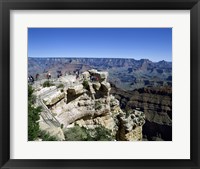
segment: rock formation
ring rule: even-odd
[[[94,69],[83,72],[79,79],[78,79],[69,86],[67,85],[63,86],[63,89],[55,90],[55,87],[51,89],[56,91],[46,95],[43,99],[44,104],[46,105],[53,116],[52,120],[54,118],[58,120],[61,126],[55,127],[44,126],[44,121],[40,121],[40,126],[42,130],[46,130],[49,134],[55,137],[59,140],[63,140],[63,134],[60,133],[60,131],[65,131],[74,126],[78,125],[87,129],[95,129],[95,127],[102,126],[109,130],[112,136],[117,140],[125,140],[129,141],[142,140],[142,127],[144,123],[144,113],[137,110],[133,110],[125,113],[121,110],[119,101],[112,95],[110,94],[111,86],[109,82],[107,82],[108,74],[107,72],[100,72]],[[43,92],[37,91],[41,94]],[[51,91],[46,89],[44,90]]]
[[[45,104],[45,105],[50,106],[54,105],[54,104],[63,99],[65,95],[63,91],[62,93],[60,90],[56,92],[49,96],[46,96],[43,100]]]
[[[120,105],[123,110],[126,111],[138,108],[144,112],[145,116],[145,123],[143,126],[143,136],[149,140],[154,140],[161,139],[169,141],[172,140],[172,89],[170,86],[156,87],[151,87],[138,89],[133,91],[129,91],[129,92],[118,89],[120,88],[115,88],[117,87],[113,85],[112,86],[111,94],[112,94],[119,100],[121,105]]]
[[[95,69],[109,72],[109,81],[115,84],[119,88],[126,90],[132,90],[141,88],[149,86],[163,86],[167,84],[172,85],[172,62],[161,61],[159,62],[153,62],[147,59],[143,59],[139,60],[123,58],[78,58],[30,58],[29,56],[28,64],[28,68],[29,74],[35,77],[36,72],[40,74],[40,77],[44,77],[47,70],[52,72],[52,77],[56,77],[56,73],[55,71],[59,66],[59,70],[68,74],[73,73],[75,71],[79,70],[79,72],[83,72],[87,70],[92,69],[90,73],[96,74]],[[102,81],[103,80],[105,73],[103,73],[101,77]],[[85,73],[84,76],[88,76]]]
[[[141,111],[136,110],[132,110],[126,113],[122,113],[118,115],[119,122],[118,139],[118,140],[129,141],[135,141],[142,140],[143,136],[142,135],[142,126],[144,125],[145,121],[145,116],[143,112]]]

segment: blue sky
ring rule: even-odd
[[[132,58],[137,60],[142,59],[148,59],[152,61],[159,61],[161,60],[172,61],[172,28],[28,28],[28,57],[92,57],[115,58]]]

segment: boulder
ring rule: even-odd
[[[60,82],[70,84],[74,84],[72,83],[76,82],[76,76],[74,75],[66,75],[68,76],[63,76],[59,78]]]
[[[36,96],[39,96],[49,92],[56,89],[56,86],[49,86],[51,87],[46,87],[42,88],[38,91],[34,93]]]
[[[56,103],[65,97],[65,96],[64,92],[58,91],[56,92],[51,95],[44,98],[43,101],[45,105],[50,106]]]
[[[92,69],[87,71],[91,74],[96,74],[98,71],[96,69]]]
[[[75,95],[82,94],[84,92],[84,88],[82,84],[78,84],[78,85],[71,87],[68,88],[67,93],[70,95]]]
[[[89,80],[90,78],[90,73],[87,71],[86,71],[82,73],[83,77],[85,80]]]
[[[98,72],[98,74],[100,77],[100,81],[106,81],[108,77],[108,72]]]
[[[87,71],[89,72],[91,76],[93,76],[97,77],[99,82],[106,81],[108,76],[108,72],[100,72],[94,69],[89,70]]]

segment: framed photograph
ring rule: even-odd
[[[198,85],[199,81],[199,35],[199,1],[146,1],[129,0],[124,2],[120,0],[110,1],[99,0],[95,1],[82,0],[78,1],[34,0],[1,0],[1,41],[0,48],[1,54],[0,61],[1,65],[0,116],[1,124],[0,164],[1,168],[114,168],[152,168],[156,167],[165,168],[199,168],[199,111],[198,107],[199,95]]]

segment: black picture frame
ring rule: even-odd
[[[188,168],[196,169],[200,168],[200,123],[199,101],[200,91],[198,87],[200,83],[200,61],[199,57],[200,47],[200,4],[199,0],[95,0],[97,1],[91,0],[0,0],[0,54],[0,128],[0,167],[5,169],[12,168],[39,168],[43,169],[48,168],[71,168],[76,169],[97,168],[95,169],[115,168],[119,169],[126,168],[138,168],[142,169],[147,168],[179,168],[190,169]],[[191,133],[191,160],[121,160],[104,160],[106,159],[91,160],[87,159],[83,160],[36,160],[10,159],[10,107],[13,105],[10,105],[10,10],[34,10],[59,10],[76,9],[80,10],[85,9],[99,9],[106,10],[110,9],[115,10],[115,9],[124,10],[153,10],[151,9],[160,10],[170,10],[174,9],[179,10],[190,10],[190,17],[191,21],[190,25],[191,31],[191,45],[190,43],[191,51],[190,65],[191,69],[190,80],[191,87],[190,91],[191,95],[190,99],[191,111],[190,109],[191,121],[191,127],[190,125]]]

